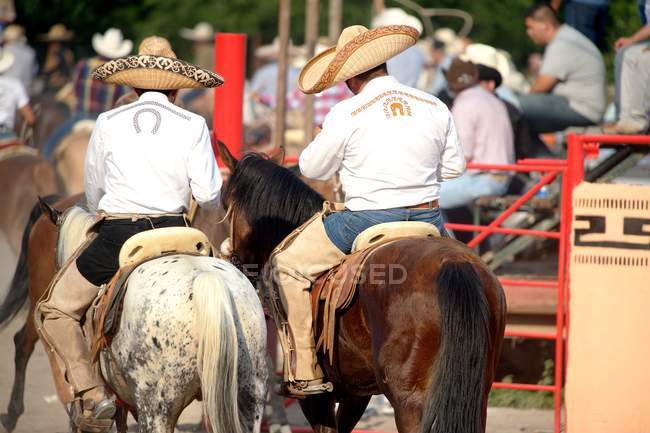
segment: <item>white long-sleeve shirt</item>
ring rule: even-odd
[[[302,174],[310,178],[325,180],[339,172],[347,208],[353,211],[413,206],[439,198],[440,182],[458,177],[465,171],[465,160],[451,113],[443,103],[429,94],[401,84],[391,76],[376,78],[367,83],[360,93],[335,105],[325,119],[322,130],[301,154],[299,164]]]
[[[86,156],[84,177],[86,195],[89,208],[110,213],[125,213],[148,214],[180,213],[188,209],[191,195],[196,199],[200,206],[217,207],[219,202],[222,179],[216,164],[208,129],[204,119],[171,103],[164,94],[157,92],[146,92],[135,102],[101,114],[92,133]]]

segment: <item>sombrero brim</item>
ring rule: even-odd
[[[298,83],[300,90],[307,94],[318,93],[339,82],[344,81],[384,63],[391,58],[415,44],[419,37],[419,32],[414,27],[398,25],[391,25],[367,31],[355,37],[347,43],[338,51],[336,47],[332,47],[310,59],[300,72]]]
[[[73,38],[74,34],[72,31],[68,31],[64,34],[57,35],[43,34],[39,35],[38,38],[39,41],[48,42],[62,42],[69,41]]]
[[[108,61],[93,72],[93,78],[113,84],[120,84],[139,89],[166,90],[189,88],[210,88],[222,85],[224,81],[221,76],[211,71],[178,59],[159,56],[141,55],[139,56],[130,56]]]

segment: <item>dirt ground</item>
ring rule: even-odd
[[[68,431],[67,416],[57,398],[50,374],[46,355],[39,343],[32,357],[28,367],[25,394],[25,411],[14,431],[18,433],[60,433]],[[501,408],[489,408],[487,433],[552,433],[553,415],[552,411],[532,410],[521,410]],[[17,318],[7,327],[0,331],[0,413],[5,413],[9,400],[14,374],[13,359],[14,353],[13,336],[24,322],[25,314]],[[391,432],[396,431],[393,416],[386,413],[380,413],[372,407],[367,410],[357,429]],[[3,299],[15,265],[15,257],[6,247],[4,239],[0,238],[0,299]],[[177,432],[186,432],[195,431],[201,415],[201,406],[194,402],[184,412],[177,427]],[[290,406],[288,415],[291,425],[307,425],[297,405]],[[135,425],[131,425],[130,431],[136,431]],[[6,433],[1,426],[0,433]]]

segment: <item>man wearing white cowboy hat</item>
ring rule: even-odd
[[[11,24],[3,32],[2,37],[4,44],[4,48],[15,56],[15,61],[12,67],[8,70],[6,74],[20,80],[26,90],[29,90],[32,81],[37,73],[38,67],[36,60],[36,55],[34,49],[28,45],[25,35],[23,27],[15,24]]]
[[[77,63],[73,76],[73,82],[76,101],[75,111],[69,119],[65,122],[48,138],[43,151],[46,158],[50,158],[53,154],[57,144],[70,132],[77,121],[87,119],[96,119],[99,114],[112,108],[117,100],[129,90],[124,86],[111,86],[94,79],[91,72],[109,60],[119,58],[127,55],[132,51],[133,45],[132,41],[124,38],[122,32],[115,28],[110,28],[103,34],[94,34],[92,38],[92,46],[98,55],[87,59],[83,59]]]
[[[416,43],[420,33],[413,27],[394,25],[369,30],[357,25],[344,29],[336,45],[313,57],[301,71],[298,84],[304,93],[320,92],[339,82],[345,82],[355,96],[341,102],[332,108],[315,138],[301,154],[299,164],[302,174],[310,178],[327,180],[338,171],[345,196],[345,211],[316,216],[302,228],[302,232],[272,255],[269,268],[274,277],[267,283],[277,285],[286,310],[289,330],[280,336],[285,355],[284,391],[297,397],[331,391],[333,386],[326,381],[316,358],[309,291],[312,283],[320,274],[340,262],[350,251],[355,237],[363,230],[378,223],[409,220],[429,222],[445,233],[438,205],[440,182],[460,176],[465,169],[465,161],[451,114],[444,104],[429,94],[401,84],[386,72],[386,61]]]
[[[29,99],[25,89],[19,80],[5,74],[15,62],[15,55],[5,49],[0,49],[0,96],[0,132],[0,145],[16,141],[15,124],[15,112],[19,111],[27,124],[33,125],[35,121],[34,115],[29,103]]]
[[[74,398],[82,400],[83,413],[73,413],[73,420],[82,431],[86,425],[109,428],[116,406],[105,396],[102,380],[91,359],[79,322],[99,291],[99,285],[106,283],[118,269],[118,254],[123,243],[132,235],[153,228],[186,225],[183,213],[188,210],[190,197],[194,197],[201,206],[218,207],[222,181],[211,146],[210,134],[204,119],[173,104],[178,89],[215,87],[223,84],[223,79],[215,73],[177,59],[167,40],[153,36],[142,41],[138,55],[109,61],[95,70],[93,76],[109,85],[131,86],[140,97],[137,101],[103,113],[99,116],[88,146],[85,165],[85,190],[88,209],[104,214],[105,219],[100,223],[97,236],[64,272],[37,308],[43,324],[41,331],[44,342],[51,347],[65,370],[65,381]]]
[[[182,38],[193,42],[192,46],[195,64],[196,64],[206,69],[214,69],[214,42],[215,32],[213,26],[207,22],[198,22],[193,29],[187,28],[182,28],[179,33]]]

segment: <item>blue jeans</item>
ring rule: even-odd
[[[565,7],[565,23],[578,30],[594,43],[599,49],[604,49],[604,36],[606,24],[608,16],[608,4],[590,4],[577,1],[567,1]]]
[[[442,235],[446,235],[446,233],[441,213],[439,209],[412,209],[394,208],[396,209],[354,211],[346,210],[334,213],[327,216],[324,221],[324,227],[329,238],[343,253],[348,254],[351,252],[352,246],[355,239],[361,232],[370,227],[381,223],[401,221],[418,221],[430,223],[436,226]]]
[[[532,131],[538,133],[542,133],[562,131],[572,126],[590,126],[595,124],[594,122],[575,111],[570,107],[568,99],[564,97],[546,93],[538,93],[534,94],[520,95],[520,104],[523,115],[527,119]]]
[[[441,183],[440,196],[439,204],[442,209],[451,209],[465,206],[472,205],[477,198],[484,196],[500,196],[506,193],[510,181],[509,177],[501,175],[496,176],[486,173],[479,173],[477,174],[467,174],[455,179]]]
[[[71,132],[74,126],[78,121],[88,119],[96,119],[99,114],[77,112],[73,114],[64,122],[58,126],[58,127],[48,138],[43,148],[43,154],[46,159],[50,160],[53,158],[55,150],[59,142]]]

